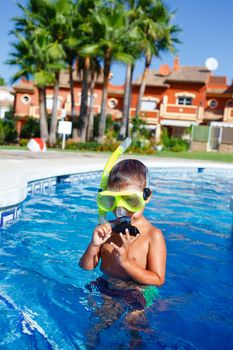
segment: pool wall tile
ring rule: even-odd
[[[14,222],[17,218],[18,219],[21,213],[21,206],[22,205],[14,207],[6,208],[1,209],[0,216],[0,227],[5,227],[10,223]]]

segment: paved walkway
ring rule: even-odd
[[[50,151],[42,153],[35,153],[28,151],[4,150],[0,150],[0,208],[14,205],[21,202],[26,198],[27,192],[27,184],[28,182],[55,176],[85,172],[102,170],[106,162],[110,155],[109,153],[74,152]],[[127,154],[120,158],[136,158],[141,160],[149,167],[157,167],[161,168],[174,167],[201,167],[222,168],[233,169],[233,164],[225,163],[219,163],[202,161],[162,158],[158,158],[151,156],[138,156]]]

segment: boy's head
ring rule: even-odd
[[[138,160],[134,159],[127,159],[119,162],[111,169],[108,180],[108,187],[109,189],[118,191],[130,186],[135,186],[142,191],[148,186],[148,171],[146,167],[143,163]]]
[[[142,214],[145,205],[150,199],[151,192],[149,188],[149,177],[147,167],[141,162],[134,159],[129,159],[121,161],[114,166],[109,173],[107,189],[98,193],[97,202],[100,209],[107,212],[112,211],[118,216],[139,216]]]

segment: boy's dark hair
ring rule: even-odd
[[[111,188],[119,188],[123,186],[127,186],[136,183],[143,189],[146,187],[147,183],[148,171],[146,167],[141,161],[134,159],[127,159],[119,162],[115,165],[114,166],[110,172],[108,180],[108,187]]]

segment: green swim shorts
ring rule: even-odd
[[[159,289],[154,286],[148,286],[144,288],[142,292],[144,298],[146,302],[146,307],[150,307],[153,304],[154,300],[159,298]]]

